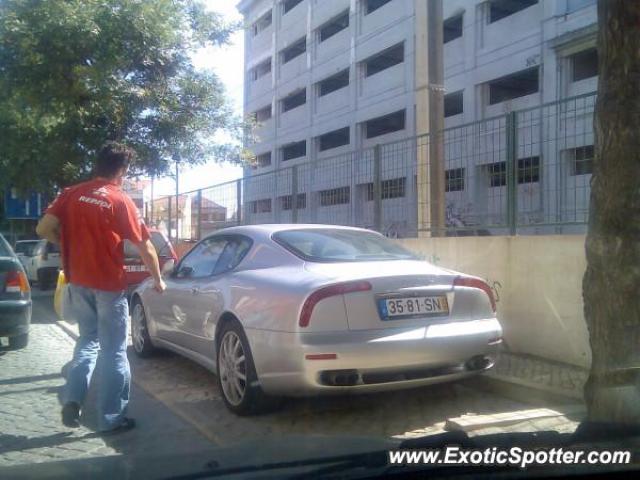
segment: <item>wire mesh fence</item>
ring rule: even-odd
[[[415,237],[421,232],[434,232],[431,217],[433,203],[444,212],[445,230],[437,234],[454,235],[478,235],[580,233],[585,231],[588,219],[591,175],[594,154],[593,122],[596,94],[591,93],[446,129],[436,135],[424,135],[362,149],[329,158],[290,161],[284,166],[265,173],[251,171],[241,179],[181,195],[156,199],[147,208],[147,221],[153,226],[181,239],[198,239],[214,231],[231,225],[269,223],[319,223],[360,226],[377,230],[390,237]],[[434,150],[433,142],[438,142],[444,157],[444,174],[432,179],[430,157]],[[437,181],[445,193],[439,197],[431,195]]]

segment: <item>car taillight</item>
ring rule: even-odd
[[[331,285],[320,289],[312,293],[306,300],[302,308],[299,321],[299,327],[306,327],[309,325],[313,310],[317,303],[324,299],[334,296],[355,292],[368,291],[372,289],[372,285],[367,281],[355,281]]]
[[[5,281],[5,293],[25,293],[30,291],[29,283],[24,272],[20,271],[11,271],[7,273]]]
[[[466,277],[457,277],[454,281],[454,286],[459,286],[473,288],[477,288],[482,290],[488,295],[490,302],[492,310],[495,314],[496,310],[496,302],[492,290],[487,283],[479,279]]]

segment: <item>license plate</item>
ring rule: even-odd
[[[391,319],[404,317],[425,316],[446,316],[450,312],[446,295],[439,296],[421,296],[415,297],[385,298],[379,300],[379,308],[382,319]]]
[[[8,347],[9,345],[9,341],[8,337],[0,337],[0,347]]]
[[[142,265],[125,265],[125,271],[130,272],[146,272],[147,270],[146,266]]]

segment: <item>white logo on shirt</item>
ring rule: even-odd
[[[78,200],[81,202],[87,203],[89,204],[96,205],[102,208],[111,208],[112,205],[109,202],[95,198],[87,197],[83,195],[84,196],[80,196]]]

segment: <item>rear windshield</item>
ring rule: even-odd
[[[159,232],[150,232],[150,239],[156,250],[158,256],[162,257],[170,256],[170,248],[168,243],[164,236]],[[135,246],[129,241],[125,239],[124,244],[124,252],[125,258],[140,258],[139,252]]]
[[[364,231],[336,229],[300,229],[278,232],[273,235],[274,240],[298,256],[306,260],[320,262],[350,262],[367,261],[413,259],[418,259],[415,255],[399,245],[377,233]]]
[[[13,256],[13,254],[11,250],[9,245],[4,238],[0,234],[0,256],[5,256],[5,257],[9,256]]]
[[[38,246],[40,242],[38,241],[25,241],[23,242],[17,242],[15,246],[15,250],[16,254],[23,254],[26,256],[35,256],[35,251]]]

